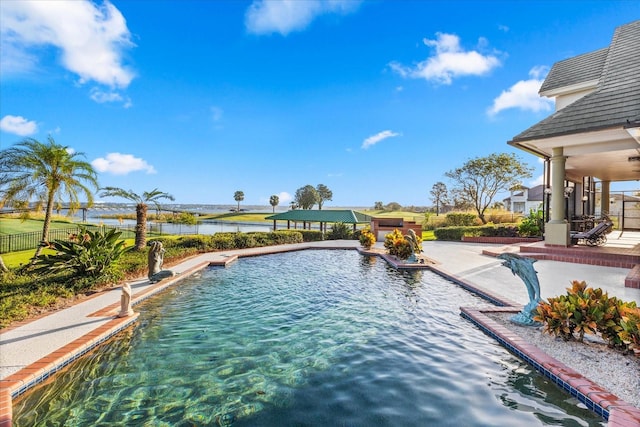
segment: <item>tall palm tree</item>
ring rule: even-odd
[[[166,199],[173,201],[174,197],[167,193],[155,189],[149,192],[143,192],[141,196],[130,190],[126,190],[115,187],[104,187],[100,195],[102,197],[121,197],[136,203],[136,216],[135,239],[135,250],[141,250],[145,248],[146,242],[146,228],[148,203],[153,203],[159,211],[160,208],[159,200]]]
[[[32,260],[33,264],[47,242],[53,209],[56,204],[65,201],[69,202],[70,207],[78,207],[80,203],[79,196],[84,194],[88,206],[93,205],[93,191],[88,187],[98,188],[97,175],[91,164],[78,158],[84,157],[84,153],[75,152],[68,147],[57,144],[50,135],[46,144],[32,138],[26,139],[0,152],[0,208],[9,203],[36,201],[37,208],[46,207],[41,240],[43,244],[37,248]]]
[[[277,195],[273,195],[271,196],[270,197],[270,205],[271,205],[273,209],[273,213],[275,213],[275,208],[279,203],[279,196]]]
[[[238,205],[237,210],[238,214],[240,211],[240,202],[244,200],[244,195],[243,191],[236,191],[234,194],[234,200],[237,201]]]

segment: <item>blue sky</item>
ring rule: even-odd
[[[234,204],[233,192],[243,190],[246,205],[268,205],[269,196],[277,194],[285,207],[298,187],[325,183],[333,192],[333,200],[324,206],[372,206],[377,201],[423,206],[431,205],[429,191],[438,180],[451,186],[443,174],[473,157],[512,151],[537,171],[524,185],[541,183],[542,165],[535,156],[510,148],[506,141],[553,112],[553,102],[536,94],[553,62],[609,46],[615,27],[640,18],[640,4],[636,1],[376,1],[304,0],[282,1],[39,1],[0,1],[0,149],[6,148],[28,136],[45,142],[48,135],[86,156],[99,172],[99,185],[121,187],[139,193],[157,188],[173,195],[178,203]],[[614,189],[637,189],[637,182],[617,184]]]

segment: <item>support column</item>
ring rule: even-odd
[[[601,216],[608,215],[610,214],[611,205],[610,202],[610,181],[601,181],[601,202],[600,206]]]
[[[546,224],[545,231],[545,244],[559,246],[566,246],[570,245],[569,225],[565,219],[565,202],[564,191],[565,169],[566,158],[563,154],[563,147],[552,148],[551,167],[552,188],[551,199],[551,220]]]

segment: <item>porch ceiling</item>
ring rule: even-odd
[[[639,128],[633,128],[629,130],[619,128],[593,132],[558,136],[549,138],[520,141],[514,145],[541,157],[551,157],[553,147],[563,147],[566,158],[566,173],[568,180],[579,181],[585,176],[592,176],[603,181],[629,181],[640,180],[640,142],[636,138]],[[639,160],[629,160],[635,158]]]

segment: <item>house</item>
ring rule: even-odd
[[[527,214],[532,211],[537,211],[543,208],[544,200],[544,185],[539,185],[530,188],[522,186],[512,189],[510,193],[510,197],[504,199],[503,201],[505,209],[513,213],[518,213]]]
[[[596,202],[601,203],[598,207],[601,212],[609,212],[610,182],[640,180],[640,48],[640,20],[616,27],[610,45],[601,49],[566,59],[555,63],[541,86],[539,95],[555,99],[556,112],[516,136],[507,143],[545,160],[544,188],[550,191],[550,202],[544,207],[550,214],[545,225],[545,243],[549,245],[570,246],[570,220],[576,215],[596,213]]]

